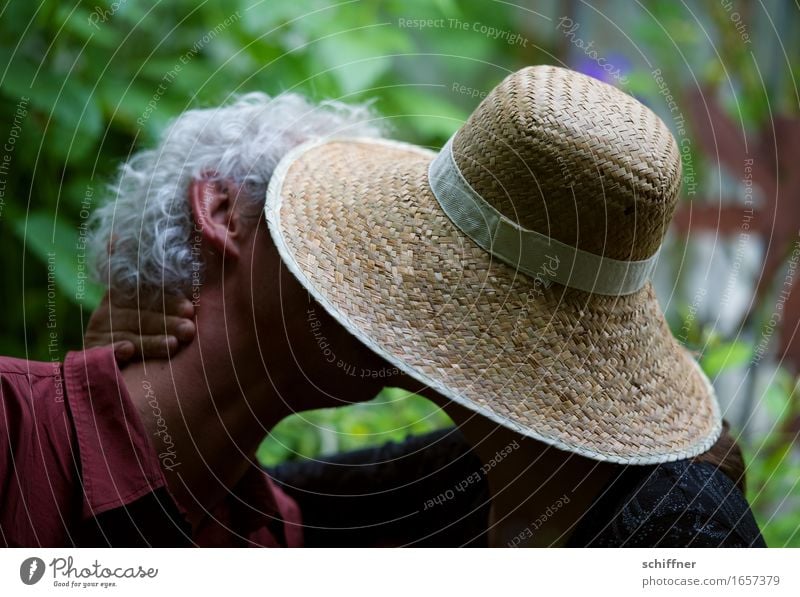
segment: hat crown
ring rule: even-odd
[[[661,119],[639,101],[610,85],[573,71],[551,66],[527,67],[508,76],[485,98],[453,139],[453,154],[459,169],[475,191],[503,215],[525,228],[536,231],[586,251],[618,260],[643,260],[657,252],[674,211],[681,182],[681,159],[676,140]]]

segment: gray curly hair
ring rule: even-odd
[[[90,240],[94,261],[94,278],[109,288],[116,297],[150,302],[165,294],[180,292],[188,296],[203,267],[200,252],[192,250],[194,220],[187,194],[191,181],[210,174],[215,178],[234,181],[245,190],[245,198],[263,203],[270,178],[277,164],[288,151],[307,140],[331,136],[381,136],[383,127],[368,105],[350,105],[335,101],[326,101],[316,105],[298,94],[285,94],[272,98],[263,93],[256,92],[236,97],[231,104],[215,108],[188,110],[175,119],[164,132],[157,148],[139,152],[120,166],[116,179],[109,189],[110,198],[93,216],[93,232]]]

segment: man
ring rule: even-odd
[[[114,545],[301,545],[299,509],[257,468],[253,453],[266,432],[279,420],[293,411],[372,398],[381,387],[379,379],[355,381],[341,369],[332,368],[312,335],[286,332],[309,329],[307,293],[281,266],[261,216],[265,189],[275,165],[289,149],[308,139],[331,135],[374,135],[377,131],[366,110],[329,102],[318,107],[293,94],[273,99],[252,93],[221,109],[187,111],[166,131],[158,149],[140,153],[122,166],[110,201],[97,214],[96,252],[100,256],[99,275],[109,286],[111,299],[137,299],[149,307],[180,291],[193,300],[194,321],[181,329],[180,306],[162,323],[163,336],[197,338],[168,362],[143,360],[118,371],[112,347],[69,353],[62,366],[0,358],[3,409],[0,425],[0,526],[2,542],[9,546]],[[345,330],[337,331],[323,311],[316,315],[336,356],[372,368],[383,366],[378,357],[370,358]],[[158,353],[160,338],[148,338],[138,345],[143,352]],[[118,342],[116,356],[130,356],[131,343]]]
[[[112,297],[139,298],[144,309],[157,309],[165,294],[181,293],[195,301],[196,339],[167,362],[146,360],[129,365],[119,375],[121,404],[133,404],[145,432],[132,435],[152,439],[169,495],[158,500],[162,510],[179,510],[192,542],[211,544],[220,537],[249,539],[257,528],[277,543],[298,544],[291,531],[300,523],[293,505],[257,471],[252,458],[259,440],[278,419],[296,410],[369,399],[386,383],[424,392],[449,412],[482,460],[481,470],[411,509],[425,509],[485,476],[493,495],[490,540],[493,545],[632,544],[663,545],[753,545],[761,539],[733,478],[695,457],[724,448],[723,461],[733,453],[722,439],[718,407],[707,379],[668,332],[648,279],[676,200],[681,163],[675,142],[661,121],[635,100],[606,85],[560,68],[534,67],[512,74],[493,91],[439,155],[403,144],[352,137],[365,131],[340,131],[351,140],[319,140],[299,146],[315,112],[309,109],[267,117],[270,104],[254,108],[245,101],[220,111],[187,113],[168,131],[158,151],[140,155],[123,168],[116,201],[99,214],[98,251]],[[267,528],[270,517],[285,521],[279,530]],[[352,366],[376,375],[352,376]]]

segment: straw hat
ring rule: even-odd
[[[269,184],[266,210],[271,234],[285,264],[321,305],[360,340],[397,367],[455,401],[525,435],[590,458],[629,464],[649,464],[690,457],[706,451],[720,435],[721,418],[711,385],[693,359],[672,337],[648,280],[675,206],[682,176],[677,143],[663,122],[641,103],[613,87],[568,69],[537,65],[509,75],[488,96],[439,153],[403,143],[370,139],[330,139],[303,144],[283,159]]]

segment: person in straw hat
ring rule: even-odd
[[[611,86],[562,67],[535,66],[510,74],[491,92],[439,153],[391,140],[324,134],[293,147],[269,173],[264,211],[268,234],[258,225],[236,227],[236,185],[193,181],[192,209],[212,266],[202,285],[216,289],[198,304],[199,350],[219,351],[219,334],[203,341],[203,328],[222,309],[236,330],[254,329],[229,365],[248,363],[264,379],[280,368],[280,387],[261,384],[240,403],[284,404],[273,413],[370,398],[381,384],[399,385],[428,395],[451,415],[483,462],[479,477],[487,479],[492,494],[491,545],[764,545],[743,495],[744,475],[740,452],[725,430],[712,386],[690,354],[671,336],[650,281],[682,184],[679,147],[663,122],[644,105]],[[253,437],[275,420],[248,416],[240,404],[240,415],[226,420],[228,437]],[[235,309],[224,305],[218,286],[253,276]],[[335,360],[309,342],[309,312],[317,319]],[[390,371],[387,377],[347,375],[340,363],[358,363],[362,371]],[[228,466],[238,447],[219,441],[216,464]],[[142,381],[136,363],[122,371],[131,387]],[[184,445],[184,453],[207,452],[215,438],[203,435],[200,448]],[[102,341],[116,340],[97,322],[89,331]],[[266,353],[260,361],[243,357],[254,345]],[[226,213],[209,218],[199,215],[208,206]],[[106,307],[94,321],[115,317]],[[161,392],[176,398],[165,378]]]

